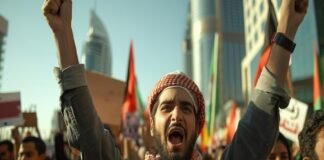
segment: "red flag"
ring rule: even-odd
[[[125,92],[125,98],[122,109],[122,121],[125,122],[125,120],[127,113],[135,113],[137,109],[136,103],[137,105],[136,98],[136,85],[135,68],[134,64],[133,47],[133,42],[131,42],[130,48],[128,69],[128,73],[127,84]]]
[[[314,54],[314,70],[313,87],[313,96],[314,110],[320,110],[321,108],[321,86],[320,82],[319,69],[318,59],[318,55],[315,51]]]
[[[229,142],[231,142],[234,137],[238,124],[240,117],[239,113],[237,113],[238,109],[237,111],[237,106],[235,101],[232,102],[232,107],[230,113],[229,113],[227,129],[228,137]]]
[[[266,48],[261,56],[257,70],[255,75],[254,82],[254,87],[255,87],[260,76],[263,68],[267,63],[268,60],[271,52],[272,46],[271,44],[270,46],[269,46]]]

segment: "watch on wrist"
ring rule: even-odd
[[[295,48],[296,44],[282,33],[281,32],[277,32],[275,36],[272,41],[274,43],[275,43],[280,46],[287,50],[291,53],[293,53],[293,52]]]

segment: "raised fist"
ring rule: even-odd
[[[59,32],[68,27],[71,27],[72,11],[72,0],[44,0],[44,3],[42,7],[43,14],[45,17],[50,27],[54,33],[55,33]]]
[[[308,0],[283,0],[281,9],[282,11],[280,21],[278,27],[278,31],[281,32],[282,32],[291,39],[293,39],[297,31],[299,26],[303,20],[306,14],[308,6]]]

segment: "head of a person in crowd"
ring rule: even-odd
[[[154,87],[148,99],[148,104],[150,116],[150,134],[153,136],[155,148],[162,159],[191,159],[197,137],[201,131],[205,120],[205,108],[203,95],[195,83],[189,78],[181,72],[172,72],[162,77]]]
[[[319,111],[315,111],[313,115],[307,120],[302,131],[299,135],[300,152],[302,157],[303,157],[303,160],[324,160],[324,110],[317,110]]]
[[[289,143],[287,139],[286,139],[280,132],[276,142],[275,143],[272,149],[270,154],[268,156],[267,160],[291,160],[291,152]]]
[[[2,140],[4,141],[0,141],[0,160],[14,160],[14,147],[13,143],[9,140]]]
[[[43,140],[37,137],[31,136],[27,136],[29,137],[24,138],[20,146],[18,156],[18,160],[45,160],[46,158],[46,146]]]

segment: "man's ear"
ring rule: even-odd
[[[153,136],[154,136],[154,121],[152,117],[150,115],[150,135]]]

